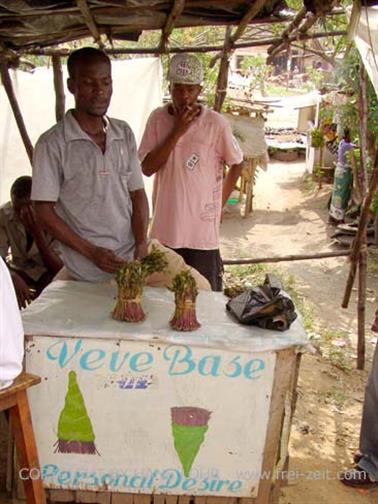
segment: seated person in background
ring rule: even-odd
[[[24,336],[21,318],[11,278],[4,261],[0,257],[0,351],[0,390],[12,385],[14,379],[21,373],[24,350]]]
[[[30,199],[32,180],[31,176],[23,176],[16,179],[11,188],[11,201],[0,207],[0,255],[5,261],[10,251],[11,259],[8,263],[18,301],[20,307],[25,307],[52,279],[62,266],[62,262],[51,246],[52,239],[47,236],[36,219],[34,209]]]

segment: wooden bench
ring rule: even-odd
[[[41,378],[27,373],[22,373],[14,382],[13,385],[0,391],[0,411],[9,410],[10,416],[10,427],[15,439],[19,461],[20,468],[23,469],[26,479],[23,479],[27,504],[46,504],[46,498],[41,477],[35,477],[40,469],[29,406],[26,392],[28,388],[41,382]],[[33,468],[32,477],[26,477]]]

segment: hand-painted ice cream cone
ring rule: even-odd
[[[95,444],[95,437],[90,419],[87,412],[82,394],[78,385],[75,371],[70,371],[69,375],[68,390],[65,399],[65,404],[59,418],[58,427],[58,439],[54,446],[56,446],[55,452],[64,453],[93,454],[97,452]]]
[[[205,409],[194,407],[171,407],[172,431],[174,441],[174,445],[182,466],[185,477],[188,477],[192,466],[201,446],[204,441],[205,435],[208,429],[208,423],[211,412]]]

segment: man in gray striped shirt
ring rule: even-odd
[[[92,48],[83,48],[72,53],[68,60],[68,89],[75,97],[75,108],[67,112],[64,119],[42,135],[36,145],[33,166],[33,184],[31,197],[34,201],[37,215],[48,232],[60,242],[62,259],[70,275],[73,279],[96,282],[108,280],[125,260],[142,257],[147,253],[148,204],[133,132],[125,121],[105,117],[112,94],[111,64],[109,58],[102,51]]]

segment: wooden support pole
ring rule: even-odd
[[[365,365],[365,327],[366,287],[367,265],[367,240],[366,229],[365,231],[365,235],[363,239],[363,244],[359,255],[358,268],[358,292],[357,315],[358,336],[357,353],[357,369],[363,370]]]
[[[347,256],[350,254],[350,250],[327,252],[314,254],[294,255],[256,258],[240,259],[230,260],[232,259],[224,259],[223,262],[224,265],[239,265],[248,264],[269,263],[273,263],[287,261],[307,260],[328,258],[332,257]]]
[[[56,118],[57,122],[63,119],[65,112],[65,96],[63,78],[62,66],[61,61],[61,57],[57,55],[52,55],[52,63],[54,79],[54,85],[56,101],[55,106],[55,110]]]
[[[363,180],[362,185],[363,191],[363,195],[365,195],[367,191],[368,187],[368,174],[367,170],[368,160],[367,137],[368,137],[367,122],[368,113],[367,100],[367,76],[366,71],[364,65],[362,61],[360,61],[360,71],[359,100],[359,133],[360,143],[361,163],[361,167],[363,175]]]
[[[360,250],[366,232],[370,211],[370,207],[374,194],[378,187],[378,152],[377,150],[375,158],[373,171],[370,182],[368,191],[363,201],[358,229],[356,237],[353,243],[350,255],[350,269],[342,304],[342,308],[347,308],[349,303],[351,293],[354,282]]]
[[[167,48],[169,37],[173,29],[177,19],[178,19],[184,9],[185,4],[185,0],[174,0],[174,4],[172,9],[168,17],[165,25],[163,29],[162,28],[162,33],[159,48],[159,53],[167,53]]]
[[[25,126],[21,111],[15,94],[13,88],[11,77],[10,77],[8,65],[6,61],[1,61],[0,66],[1,78],[13,112],[20,134],[30,162],[32,165],[33,153],[33,147]]]
[[[216,88],[214,106],[214,111],[220,112],[222,108],[223,103],[227,93],[228,79],[229,61],[230,41],[231,27],[226,28],[225,40],[221,59]]]

